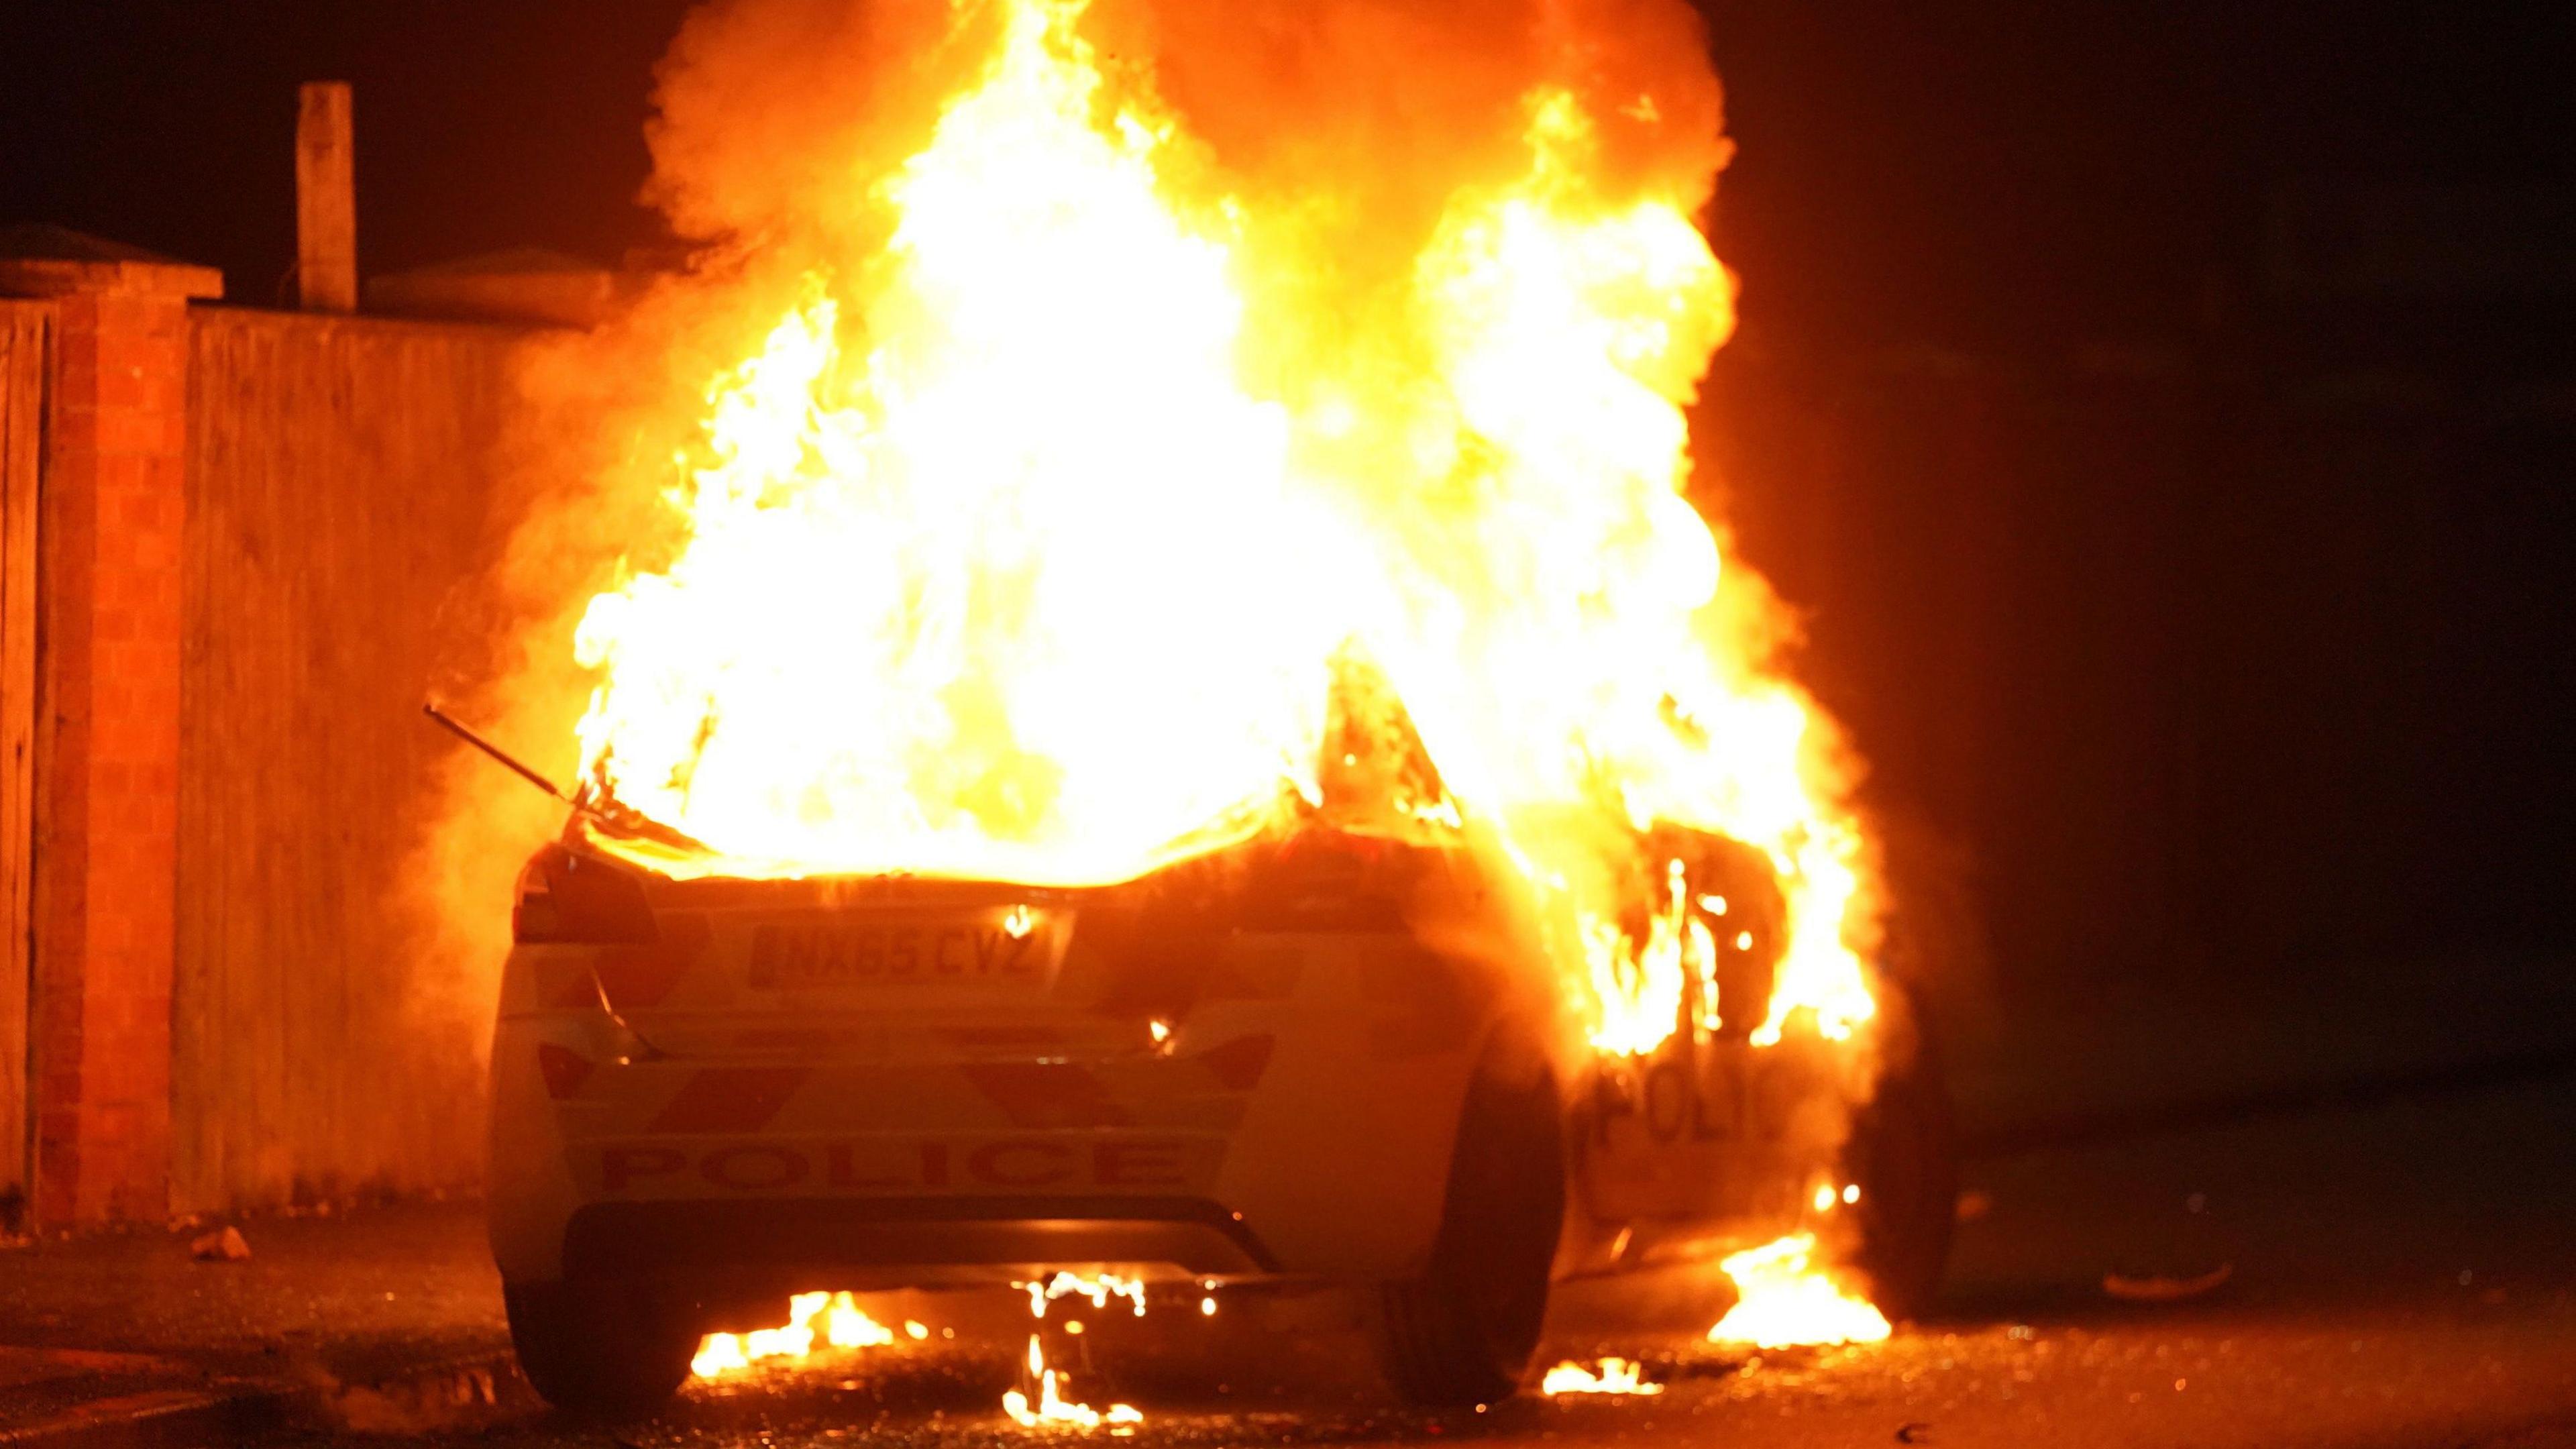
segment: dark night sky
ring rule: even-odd
[[[19,2],[0,9],[0,217],[57,222],[225,268],[234,300],[271,302],[292,256],[295,86],[306,79],[348,79],[357,90],[362,267],[379,272],[512,245],[537,244],[614,259],[627,245],[652,238],[651,217],[631,202],[648,165],[642,139],[652,65],[689,6],[679,0],[624,0],[589,5],[251,0],[221,5],[120,0],[98,5]]]
[[[1724,253],[1751,281],[1747,310],[1805,333],[1977,343],[2047,326],[2149,335],[2170,326],[2211,266],[2241,252],[2265,184],[2283,176],[2516,180],[2574,176],[2576,12],[2568,7],[2119,0],[2008,0],[1970,5],[1875,0],[1816,6],[1706,0],[1743,150],[1725,199]],[[380,272],[502,246],[536,243],[611,259],[655,232],[632,198],[642,178],[650,66],[688,6],[681,0],[564,3],[107,0],[83,5],[17,0],[0,14],[0,221],[50,220],[225,267],[236,301],[273,299],[292,247],[290,134],[297,81],[342,77],[358,87],[363,265]]]

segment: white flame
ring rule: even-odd
[[[1576,1394],[1650,1396],[1664,1393],[1664,1385],[1644,1381],[1642,1363],[1617,1357],[1605,1357],[1599,1361],[1597,1371],[1567,1360],[1547,1371],[1542,1380],[1542,1392],[1550,1396]]]
[[[1845,1293],[1826,1273],[1812,1266],[1816,1242],[1813,1233],[1799,1233],[1726,1257],[1720,1265],[1737,1285],[1740,1300],[1707,1334],[1712,1342],[1748,1342],[1763,1348],[1871,1342],[1887,1339],[1891,1331],[1887,1320],[1868,1300]]]
[[[715,1378],[727,1372],[745,1369],[755,1362],[774,1358],[801,1359],[813,1354],[818,1337],[830,1348],[844,1350],[885,1346],[896,1342],[893,1332],[869,1317],[848,1293],[811,1292],[792,1295],[787,1324],[740,1335],[719,1332],[705,1336],[691,1362],[692,1373],[699,1378]],[[907,1329],[917,1339],[928,1336],[926,1327],[907,1323]]]

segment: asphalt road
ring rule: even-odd
[[[2576,1082],[2561,1081],[2335,1112],[2312,1112],[1973,1162],[1967,1175],[1985,1210],[1963,1225],[1942,1315],[1872,1347],[1750,1354],[1656,1328],[1601,1327],[1598,1302],[1562,1314],[1551,1353],[1643,1357],[1667,1390],[1651,1399],[1518,1399],[1479,1413],[1424,1414],[1389,1408],[1372,1388],[1332,1304],[1231,1304],[1211,1323],[1097,1324],[1084,1397],[1134,1399],[1148,1416],[1130,1442],[1141,1445],[1410,1444],[1465,1438],[1552,1444],[2075,1446],[2492,1446],[2576,1446]],[[659,1422],[609,1430],[537,1415],[474,1431],[428,1429],[418,1440],[489,1447],[1026,1443],[996,1407],[1009,1373],[1009,1305],[955,1305],[960,1338],[860,1353],[820,1369],[695,1388]],[[2181,1302],[2141,1303],[2105,1293],[2104,1274],[2185,1279],[2227,1267],[2223,1285]],[[1225,1393],[1178,1387],[1176,1372],[1226,1380]]]

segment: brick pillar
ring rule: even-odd
[[[0,258],[0,291],[53,296],[57,307],[39,526],[40,574],[34,940],[30,1040],[35,1122],[34,1216],[42,1224],[164,1218],[168,1202],[176,826],[189,298],[220,295],[221,274],[77,237],[89,256]]]

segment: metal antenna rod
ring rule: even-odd
[[[610,799],[605,806],[590,799],[587,793],[569,794],[543,775],[442,711],[434,702],[424,702],[423,712],[435,723],[581,815],[586,816],[622,836],[645,839],[676,848],[702,853],[713,853],[711,847],[689,835],[652,820]]]
[[[441,710],[434,702],[424,702],[423,711],[431,720],[548,794],[577,810],[596,814],[585,802],[575,799],[546,777],[498,747]]]

